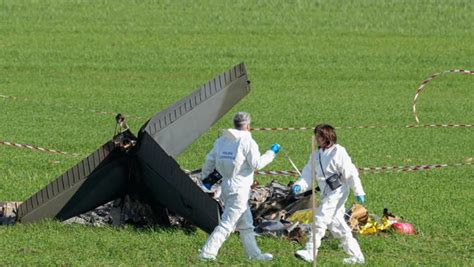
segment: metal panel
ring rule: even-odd
[[[138,172],[145,184],[150,196],[157,202],[174,212],[182,216],[206,232],[211,233],[218,223],[220,216],[218,204],[198,187],[181,169],[176,161],[171,157],[167,155],[151,136],[145,133],[142,137],[140,146],[137,152],[137,161],[139,168]]]
[[[83,167],[84,163],[87,163],[93,159],[93,155],[96,155],[97,163],[102,163],[108,164],[108,157],[111,151],[109,142],[99,149],[99,153],[95,152],[90,156],[86,158],[47,185],[47,186],[37,192],[20,205],[18,217],[21,222],[33,222],[47,218],[54,218],[67,204],[71,205],[70,200],[78,191],[86,180],[91,178],[84,174]],[[112,187],[120,183],[120,176],[116,173],[111,178],[109,187]],[[97,202],[93,195],[89,195],[87,198],[92,204],[93,208],[101,204]],[[104,161],[98,161],[98,156],[101,152],[105,156]],[[119,166],[114,168],[116,169],[126,168],[126,166],[122,167]],[[108,174],[103,174],[103,177],[108,177]],[[98,164],[97,168],[102,165]],[[103,191],[102,194],[107,195]],[[59,186],[63,184],[66,186]]]
[[[143,126],[140,134],[146,132],[152,136],[169,155],[175,158],[216,122],[244,97],[249,93],[250,89],[245,71],[239,78],[236,74],[230,75],[236,71],[232,68],[202,86],[196,91],[176,103],[167,109],[155,115],[147,124]],[[169,113],[174,113],[174,109],[179,109],[181,105],[185,105],[185,113],[181,113],[179,117],[172,123],[168,123],[155,132],[151,130],[150,125],[157,124],[161,120],[167,118]],[[205,97],[199,104],[191,105],[194,93]],[[228,84],[222,83],[225,78]],[[242,67],[242,64],[235,67]]]

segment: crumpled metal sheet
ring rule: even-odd
[[[260,223],[264,220],[280,220],[286,218],[287,209],[285,211],[285,207],[293,201],[288,196],[290,192],[290,187],[281,184],[274,180],[266,186],[254,185],[252,189],[249,201],[252,212],[254,219],[254,223],[256,224]]]
[[[291,215],[300,210],[304,210],[311,209],[312,205],[312,195],[301,196],[297,198],[289,193],[291,184],[287,185],[280,184],[278,181],[274,180],[265,186],[259,185],[253,186],[251,195],[249,201],[254,219],[255,231],[259,234],[283,238],[292,241],[302,244],[306,243],[306,236],[311,230],[310,224],[302,224],[301,222],[287,220]]]
[[[264,186],[260,185],[256,185],[252,188],[252,192],[249,200],[253,216],[254,216],[254,223],[257,224],[265,220],[285,220],[295,212],[299,210],[308,209],[312,208],[312,199],[311,194],[296,197],[290,194],[290,186],[284,185],[275,180]]]

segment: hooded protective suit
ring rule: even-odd
[[[258,146],[252,137],[250,132],[233,129],[229,129],[224,131],[223,135],[217,139],[212,149],[206,157],[206,162],[202,170],[202,177],[207,177],[215,168],[223,177],[221,185],[222,192],[221,197],[224,203],[224,211],[219,224],[211,234],[201,251],[200,258],[214,259],[217,255],[219,249],[227,238],[236,228],[239,230],[242,243],[249,258],[256,259],[271,259],[271,254],[262,254],[256,243],[252,216],[248,202],[250,194],[251,186],[254,180],[254,171],[263,168],[273,160],[275,156],[274,152],[269,150],[263,155],[260,154]]]
[[[357,241],[353,236],[350,228],[344,220],[345,204],[348,198],[350,187],[358,197],[365,195],[359,176],[358,171],[352,162],[345,148],[336,144],[324,150],[322,148],[315,152],[316,166],[316,179],[321,191],[320,204],[314,218],[316,225],[316,249],[318,249],[321,243],[321,238],[324,237],[326,229],[330,230],[334,237],[340,240],[344,249],[351,257],[345,260],[346,263],[363,263],[365,260]],[[301,185],[301,191],[303,192],[311,189],[311,182],[312,178],[311,171],[311,157],[303,170],[302,177],[294,185]],[[307,261],[313,261],[315,257],[313,254],[313,239],[311,235],[304,251],[299,249],[296,254]],[[334,190],[331,189],[326,182],[326,178],[330,177],[334,174],[340,174],[342,186]],[[323,171],[321,170],[322,165]]]

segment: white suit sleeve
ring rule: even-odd
[[[347,183],[354,192],[355,196],[365,195],[360,178],[359,177],[359,173],[345,149],[341,149],[337,162],[339,163],[337,167],[339,168],[339,172],[341,173],[342,177]]]
[[[304,192],[309,190],[310,189],[311,189],[312,182],[311,165],[311,155],[310,157],[302,172],[302,176],[295,182],[295,185],[300,185],[301,189],[301,192]]]
[[[263,168],[271,162],[272,162],[275,157],[275,153],[274,152],[270,150],[266,151],[267,152],[262,155],[260,153],[259,148],[255,141],[254,140],[250,140],[249,145],[249,150],[247,156],[247,161],[254,170],[259,170]]]
[[[207,177],[214,171],[216,164],[216,157],[217,151],[216,153],[217,142],[219,141],[216,141],[211,151],[207,154],[205,163],[202,168],[201,177],[201,179],[203,179]]]

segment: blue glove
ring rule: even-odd
[[[357,202],[363,205],[365,202],[365,195],[359,195],[361,196],[356,196],[356,202]]]
[[[271,150],[276,154],[278,154],[278,153],[280,150],[281,146],[278,144],[274,144],[271,146]]]
[[[301,186],[299,185],[294,185],[291,189],[293,194],[295,194],[295,195],[299,193],[301,190]]]

